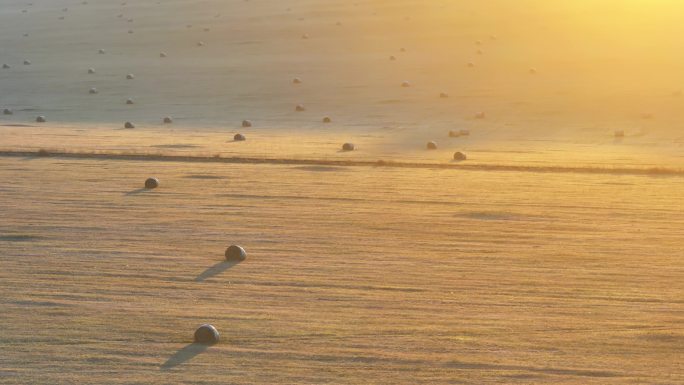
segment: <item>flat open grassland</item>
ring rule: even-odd
[[[1,157],[0,162],[0,266],[0,378],[3,383],[430,383],[485,383],[672,384],[684,381],[682,366],[684,339],[684,272],[681,267],[684,181],[681,177],[665,177],[387,168],[166,162],[26,157]],[[194,328],[209,321],[222,331],[222,343],[205,349],[191,345]],[[233,242],[245,246],[250,257],[239,265],[223,262],[223,249]],[[161,178],[161,187],[151,192],[139,189],[150,174]]]

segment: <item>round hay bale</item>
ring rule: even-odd
[[[45,123],[46,121],[46,120],[45,116],[41,116],[43,115],[36,117],[36,122],[39,123]]]
[[[529,74],[533,75],[537,74],[537,69],[533,68],[530,68],[529,70]]]
[[[308,39],[309,39],[309,35],[308,34],[304,34],[300,37],[305,40]]]
[[[227,248],[225,252],[225,256],[226,260],[231,261],[243,261],[247,258],[246,251],[240,246],[236,245],[232,245]]]
[[[124,127],[124,128],[128,129],[132,129],[136,127],[135,126],[133,123],[129,122],[125,122]]]
[[[89,68],[87,72],[89,73],[87,74],[95,74],[95,69],[91,68]]]
[[[136,77],[132,74],[127,74],[126,77],[126,79],[131,80],[135,78]]]
[[[411,86],[410,82],[408,81],[403,81],[401,85],[402,87],[406,88]]]
[[[467,159],[466,155],[463,153],[459,151],[458,151],[454,153],[453,158],[454,160],[459,161],[463,161]]]
[[[167,56],[167,54],[163,52],[162,52],[159,54],[160,58],[166,58]]]
[[[625,133],[624,130],[616,130],[614,133],[615,138],[623,138],[625,137]]]
[[[331,123],[332,121],[332,119],[331,118],[326,116],[326,117],[323,118],[322,122],[325,123]]]
[[[295,111],[300,112],[301,112],[305,111],[305,107],[301,104],[299,104],[295,107]]]
[[[479,112],[475,114],[475,118],[478,119],[485,119],[486,116],[484,112]]]
[[[3,115],[13,115],[13,110],[9,109],[10,108],[6,108],[4,109],[3,110]]]
[[[406,52],[406,49],[402,47],[401,49],[400,47],[400,52]]]
[[[247,138],[243,135],[244,134],[238,133],[234,135],[234,141],[245,141],[246,139]]]
[[[242,123],[242,127],[246,128],[251,127],[252,127],[252,122],[249,120],[243,120]]]
[[[27,60],[24,60],[23,63],[25,65],[30,65],[32,64],[31,61]]]
[[[451,137],[455,137],[453,138],[459,137],[461,136],[460,131],[456,130],[450,130],[448,136]]]
[[[172,118],[170,117],[164,117],[163,119],[163,123],[166,124],[172,124],[173,122]]]
[[[153,189],[159,187],[159,181],[158,179],[154,177],[149,177],[151,178],[146,179],[145,184],[145,188],[148,189]]]
[[[130,99],[130,98],[126,100],[126,104],[129,105],[133,105],[134,103],[133,99]]]
[[[355,145],[351,143],[344,143],[342,147],[342,150],[345,151],[354,151],[355,149]]]
[[[218,331],[213,325],[207,324],[203,324],[195,331],[194,335],[194,339],[195,343],[204,344],[210,345],[218,343],[220,338],[220,335]]]
[[[89,89],[89,94],[97,94],[98,92],[97,88],[93,87]]]
[[[483,51],[480,49],[479,49],[475,52],[479,55],[483,55]]]
[[[437,149],[437,145],[436,142],[432,141],[428,141],[426,147],[429,150],[435,150]]]
[[[133,34],[135,32],[132,30],[128,30],[129,35],[130,34]]]
[[[9,65],[5,63],[5,64],[2,65],[2,68],[5,69],[9,69],[10,67]]]
[[[439,95],[440,98],[447,98],[450,96],[447,93],[443,92],[442,91]]]
[[[197,42],[197,46],[200,47],[206,46],[204,45],[206,44],[202,41],[198,41],[200,42]]]
[[[107,52],[103,49],[99,49],[98,52],[98,54],[104,54]]]
[[[472,62],[468,62],[467,65],[469,68],[474,68],[475,66],[476,65]]]
[[[461,129],[459,132],[460,136],[468,136],[470,135],[470,131],[466,129]]]
[[[292,83],[295,84],[301,84],[302,82],[303,81],[299,78],[297,77],[293,79]]]
[[[392,54],[389,58],[390,61],[396,61],[396,57],[393,55]]]

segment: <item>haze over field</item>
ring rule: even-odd
[[[684,2],[673,0],[366,0],[204,0],[198,1],[0,0],[0,384],[166,384],[170,383],[237,384],[684,384],[684,129]],[[211,346],[193,343],[193,331],[208,322],[221,332],[221,343]],[[226,261],[223,253],[233,243],[246,248],[246,261]],[[144,188],[149,177],[157,178],[156,188]],[[343,143],[354,143],[354,151],[343,151]]]

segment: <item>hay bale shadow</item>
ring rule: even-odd
[[[125,193],[124,195],[128,196],[133,195],[137,195],[145,192],[149,192],[149,189],[145,188],[139,188]]]
[[[178,351],[168,359],[165,363],[161,365],[161,370],[167,370],[171,369],[188,361],[192,359],[198,355],[204,352],[208,349],[209,345],[197,343],[193,343],[184,347]]]
[[[237,260],[224,260],[214,265],[207,269],[195,278],[195,282],[202,282],[206,280],[222,273],[228,270],[242,261]]]

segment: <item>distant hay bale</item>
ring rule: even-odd
[[[124,128],[128,129],[132,129],[136,127],[135,126],[133,123],[129,122],[125,122],[124,127]]]
[[[39,149],[37,153],[37,156],[41,157],[45,157],[50,156],[50,154],[48,150],[44,149]]]
[[[97,88],[93,87],[89,89],[89,94],[97,94],[98,92]]]
[[[305,107],[301,104],[299,104],[295,107],[295,111],[300,112],[301,112],[305,111]]]
[[[130,34],[133,34],[135,32],[132,30],[128,30],[129,35]]]
[[[479,55],[483,55],[483,51],[480,49],[479,49],[475,52]]]
[[[406,52],[406,49],[402,47],[401,49],[400,47],[400,52]]]
[[[428,141],[426,147],[429,150],[435,150],[437,149],[437,145],[436,142],[432,141]]]
[[[245,128],[252,127],[252,122],[249,120],[243,120],[242,123],[242,127]]]
[[[467,65],[469,68],[474,68],[475,66],[476,65],[472,62],[468,62]]]
[[[449,137],[457,138],[460,137],[464,136],[468,136],[470,135],[470,131],[466,129],[462,129],[460,130],[450,130],[449,133]]]
[[[146,179],[145,184],[145,188],[148,189],[154,189],[158,187],[159,187],[159,181],[158,179],[154,177],[149,177],[151,178]]]
[[[479,112],[475,114],[475,118],[478,119],[485,119],[486,115],[485,116],[485,112]]]
[[[458,151],[454,153],[453,158],[454,160],[459,161],[463,161],[467,159],[466,155],[463,153],[459,151]]]
[[[98,52],[98,54],[104,54],[107,52],[103,49],[99,49]]]
[[[7,69],[12,68],[7,64],[6,63],[2,65],[3,70],[4,69]]]
[[[197,46],[200,47],[206,46],[204,45],[206,44],[202,41],[198,41],[200,42],[197,42]]]
[[[402,87],[406,88],[411,86],[410,82],[408,81],[404,81],[401,83],[401,87]]]
[[[234,135],[234,141],[245,141],[246,139],[247,138],[243,135],[244,134],[238,133]]]
[[[537,74],[537,69],[535,68],[530,68],[528,72],[530,73],[528,74],[535,75]]]
[[[166,58],[167,56],[167,54],[163,52],[162,52],[159,54],[160,58]]]
[[[32,64],[31,61],[27,60],[24,60],[23,63],[25,65],[30,65]]]
[[[130,99],[127,99],[125,103],[128,105],[132,105],[134,104],[134,100],[129,98]]]
[[[614,137],[617,138],[623,138],[625,137],[625,133],[624,130],[616,130],[614,133]]]
[[[302,82],[302,80],[300,78],[296,77],[295,77],[292,82],[294,84],[301,84]]]
[[[393,55],[392,54],[389,58],[390,61],[396,61],[396,57]]]
[[[309,35],[308,34],[304,34],[300,37],[305,40],[308,39],[309,39]]]
[[[326,117],[323,118],[322,122],[325,123],[331,123],[332,121],[332,119],[331,118],[326,116]]]
[[[447,98],[449,97],[448,93],[442,92],[439,95],[440,98]]]
[[[166,124],[172,124],[173,122],[172,118],[170,117],[164,117],[163,119],[163,123]]]
[[[39,123],[45,123],[46,121],[46,117],[41,115],[41,116],[36,117],[36,122]]]
[[[220,335],[217,329],[212,325],[208,324],[204,324],[197,329],[194,334],[194,339],[195,343],[204,344],[210,345],[218,343],[220,338]]]
[[[10,108],[6,108],[4,109],[3,110],[3,115],[13,115],[13,110],[9,109]]]
[[[225,256],[226,260],[231,261],[243,261],[247,258],[246,251],[240,246],[236,245],[232,245],[227,248],[225,252]]]
[[[132,74],[127,74],[126,77],[126,79],[131,80],[135,78],[136,77]]]
[[[93,68],[89,68],[88,70],[88,74],[95,74],[95,70]]]
[[[345,151],[354,151],[355,149],[355,145],[351,143],[344,143],[342,147],[342,150]]]

